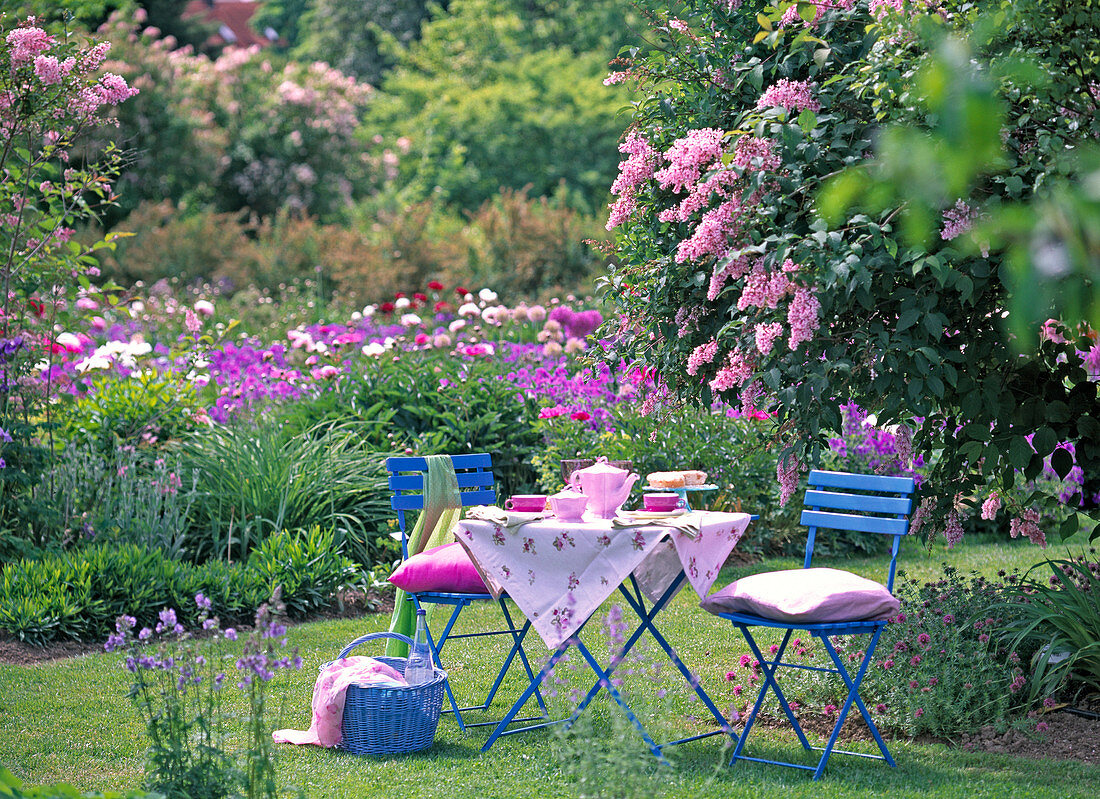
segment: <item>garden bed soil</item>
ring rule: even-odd
[[[1044,714],[1030,723],[1046,722],[1048,728],[1042,732],[1024,732],[1013,730],[998,734],[990,728],[946,742],[928,738],[925,742],[939,742],[973,751],[1010,754],[1025,757],[1075,760],[1100,767],[1100,717],[1100,697],[1077,702],[1076,707],[1094,717],[1077,715],[1064,709]],[[24,665],[54,661],[102,651],[102,644],[70,641],[57,642],[41,647],[27,644],[10,635],[0,633],[0,663]],[[391,613],[393,605],[393,595],[364,594],[357,592],[348,592],[341,596],[342,605],[314,614],[308,621],[342,618],[357,618],[373,613]],[[803,714],[799,721],[806,731],[826,739],[833,726],[832,718],[822,715]],[[857,715],[845,722],[841,737],[845,740],[871,740],[869,730]],[[786,722],[761,715],[755,723],[768,727],[781,728],[787,726]]]

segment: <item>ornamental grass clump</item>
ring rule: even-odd
[[[1001,601],[1005,583],[989,581],[979,576],[964,578],[954,568],[945,567],[943,579],[922,584],[903,580],[896,593],[901,601],[900,611],[889,619],[859,693],[879,727],[909,736],[927,734],[948,739],[989,726],[1001,732],[1024,718],[1022,711],[1028,698],[1024,656],[1008,646],[1009,640],[1000,632],[1016,613],[1016,608]],[[801,669],[780,669],[777,678],[796,715],[813,714],[834,717],[847,694],[839,677]],[[762,677],[759,664],[751,655],[742,655],[736,668],[727,674],[736,700],[743,703],[754,698]],[[826,653],[809,635],[794,639],[784,655],[786,662],[812,667],[833,667]],[[863,658],[867,636],[836,637],[831,640],[852,675]],[[782,714],[773,698],[767,707],[772,714]],[[855,708],[850,719],[859,719]],[[1004,577],[1010,585],[1015,578]]]
[[[1034,671],[1030,688],[1031,698],[1049,697],[1055,694],[1073,694],[1083,691],[1100,691],[1100,563],[1096,559],[1096,549],[1090,549],[1088,554],[1068,558],[1048,560],[1034,566],[1019,583],[1009,587],[1007,594],[1014,612],[1013,622],[1005,629],[1014,646],[1030,646],[1036,650],[1031,662]],[[1050,575],[1042,579],[1049,568]]]
[[[138,621],[132,616],[120,616],[105,645],[106,651],[126,650],[125,668],[135,676],[128,695],[144,720],[150,741],[144,785],[170,799],[221,799],[231,797],[276,797],[273,743],[265,722],[266,686],[279,669],[302,667],[296,650],[284,655],[286,628],[277,620],[282,609],[278,588],[270,600],[256,611],[255,626],[234,663],[232,651],[239,635],[233,627],[220,630],[218,619],[209,615],[213,603],[201,593],[195,595],[201,630],[190,634],[179,621],[175,609],[163,608],[155,627],[134,632]],[[233,681],[248,699],[243,767],[227,745],[228,727],[222,688]]]

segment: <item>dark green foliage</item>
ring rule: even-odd
[[[402,54],[383,85],[385,94],[370,112],[370,121],[380,125],[390,140],[407,135],[413,148],[402,164],[403,178],[425,197],[430,194],[472,211],[505,187],[528,190],[533,197],[551,195],[564,183],[572,206],[592,213],[604,205],[618,156],[615,145],[624,125],[617,113],[630,96],[621,88],[601,85],[617,47],[626,42],[629,7],[617,2],[577,3],[528,3],[517,0],[454,0],[447,13],[424,24],[422,38]]]
[[[14,777],[6,768],[0,767],[0,797],[11,799],[165,799],[161,794],[134,790],[122,792],[111,791],[103,792],[98,791],[82,792],[67,784],[57,784],[33,787],[25,786],[22,781]]]
[[[322,60],[343,72],[376,86],[393,63],[392,51],[397,47],[406,47],[419,37],[421,24],[427,19],[429,11],[427,0],[309,0],[308,9],[296,25],[301,43],[292,51],[295,57],[305,61]]]
[[[103,638],[112,630],[117,617],[124,614],[136,617],[140,626],[155,626],[158,612],[165,607],[176,608],[182,624],[195,627],[198,611],[193,597],[201,592],[213,601],[212,612],[226,625],[248,623],[254,611],[280,584],[290,617],[297,618],[329,605],[339,587],[353,583],[358,573],[353,563],[343,556],[335,534],[315,527],[305,531],[283,531],[266,537],[246,563],[209,562],[200,566],[173,560],[156,551],[132,545],[93,545],[62,555],[50,555],[9,564],[0,575],[0,628],[32,644],[43,644],[63,638],[88,641]]]
[[[88,392],[78,396],[72,406],[66,409],[59,434],[72,445],[82,445],[102,454],[112,453],[119,447],[160,443],[179,438],[193,426],[192,414],[202,406],[193,384],[148,372],[124,380],[113,376],[95,379]]]

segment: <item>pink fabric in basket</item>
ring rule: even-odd
[[[390,582],[408,593],[427,592],[488,593],[488,589],[467,553],[458,542],[453,542],[426,550],[405,560],[389,578]]]
[[[352,684],[397,687],[407,685],[402,675],[389,665],[370,657],[355,656],[327,663],[321,670],[315,683],[312,702],[313,717],[309,730],[304,731],[289,729],[275,731],[272,736],[275,743],[310,744],[333,747],[340,743],[342,735],[341,727],[347,687]]]
[[[712,613],[747,613],[771,620],[796,623],[815,623],[885,619],[899,611],[899,601],[881,584],[846,571],[827,568],[810,568],[768,572],[742,578],[704,599],[700,607]]]

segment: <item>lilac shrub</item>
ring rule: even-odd
[[[243,794],[249,797],[276,797],[271,739],[264,722],[266,686],[278,670],[302,666],[296,651],[284,655],[286,628],[276,619],[280,596],[277,588],[271,603],[262,605],[256,614],[255,625],[234,665],[232,651],[239,636],[235,628],[220,629],[217,618],[210,616],[212,601],[200,593],[195,596],[200,629],[190,634],[179,621],[174,609],[164,608],[155,627],[137,630],[134,616],[119,616],[115,631],[105,642],[105,651],[125,650],[125,667],[135,678],[128,694],[144,720],[150,740],[145,786],[161,793],[168,799],[213,799]],[[234,683],[248,696],[249,709],[247,746],[243,771],[227,747],[228,729],[223,690],[227,682]]]

